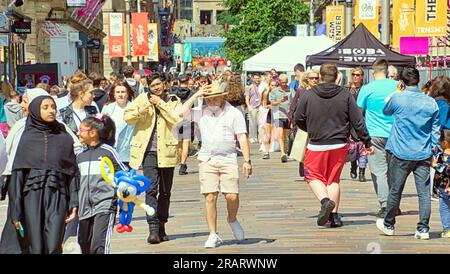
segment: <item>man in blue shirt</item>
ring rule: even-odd
[[[299,63],[294,66],[295,79],[289,84],[289,88],[295,92],[297,92],[300,86],[300,84],[303,74],[305,71],[305,70],[304,66],[300,63]]]
[[[386,98],[386,104],[383,110],[384,114],[394,117],[394,123],[385,150],[392,155],[389,165],[389,173],[392,185],[388,198],[385,219],[377,219],[377,227],[387,235],[394,235],[395,216],[400,204],[402,194],[408,175],[413,172],[419,199],[419,221],[415,235],[416,239],[429,239],[429,221],[431,213],[430,185],[430,169],[432,152],[439,144],[440,133],[439,110],[437,103],[430,97],[422,93],[418,87],[419,79],[419,71],[413,67],[405,67],[400,74],[400,79],[406,87],[401,87],[400,91]]]
[[[374,62],[372,66],[373,76],[375,80],[363,86],[360,91],[357,99],[357,103],[359,107],[365,110],[366,126],[369,132],[375,152],[372,156],[368,157],[368,161],[375,190],[377,194],[380,205],[380,209],[376,215],[379,218],[385,218],[386,205],[390,187],[390,183],[388,179],[388,161],[389,156],[385,150],[385,145],[390,134],[393,123],[393,117],[385,115],[382,111],[385,103],[385,99],[397,89],[397,81],[387,79],[388,63],[385,59],[381,59]]]

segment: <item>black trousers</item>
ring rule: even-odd
[[[115,217],[115,213],[99,213],[92,217],[85,219],[79,221],[78,242],[81,248],[83,254],[109,254],[110,246],[110,241],[114,225]]]
[[[148,177],[151,181],[151,187],[146,192],[145,203],[155,209],[156,213],[152,216],[147,216],[147,221],[149,225],[163,223],[167,222],[169,215],[169,211],[171,192],[174,174],[174,168],[159,168],[157,160],[157,152],[148,151],[144,156],[143,169],[144,176]]]

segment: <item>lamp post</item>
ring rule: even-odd
[[[131,66],[132,64],[131,57],[131,36],[130,17],[130,1],[132,0],[125,0],[126,4],[126,20],[127,38],[126,36],[127,42],[127,65]]]
[[[381,15],[381,41],[384,45],[389,46],[390,44],[389,38],[390,38],[390,1],[388,0],[381,0],[381,10],[382,8]]]
[[[139,71],[140,73],[143,69],[144,65],[144,57],[140,56],[139,58],[138,56],[139,66]],[[137,0],[137,12],[140,13],[141,11],[141,0]]]
[[[310,27],[310,36],[314,36],[315,32],[314,31],[314,0],[311,0],[310,3],[310,21],[309,19]]]
[[[353,20],[352,12],[353,4],[353,0],[346,0],[345,3],[346,4],[345,7],[345,34],[348,35],[352,32]]]

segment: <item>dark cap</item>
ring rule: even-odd
[[[188,75],[186,74],[180,74],[178,77],[179,82],[187,82],[189,79]]]

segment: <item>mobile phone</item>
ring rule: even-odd
[[[19,233],[22,238],[24,238],[24,229],[21,223],[19,221]]]

